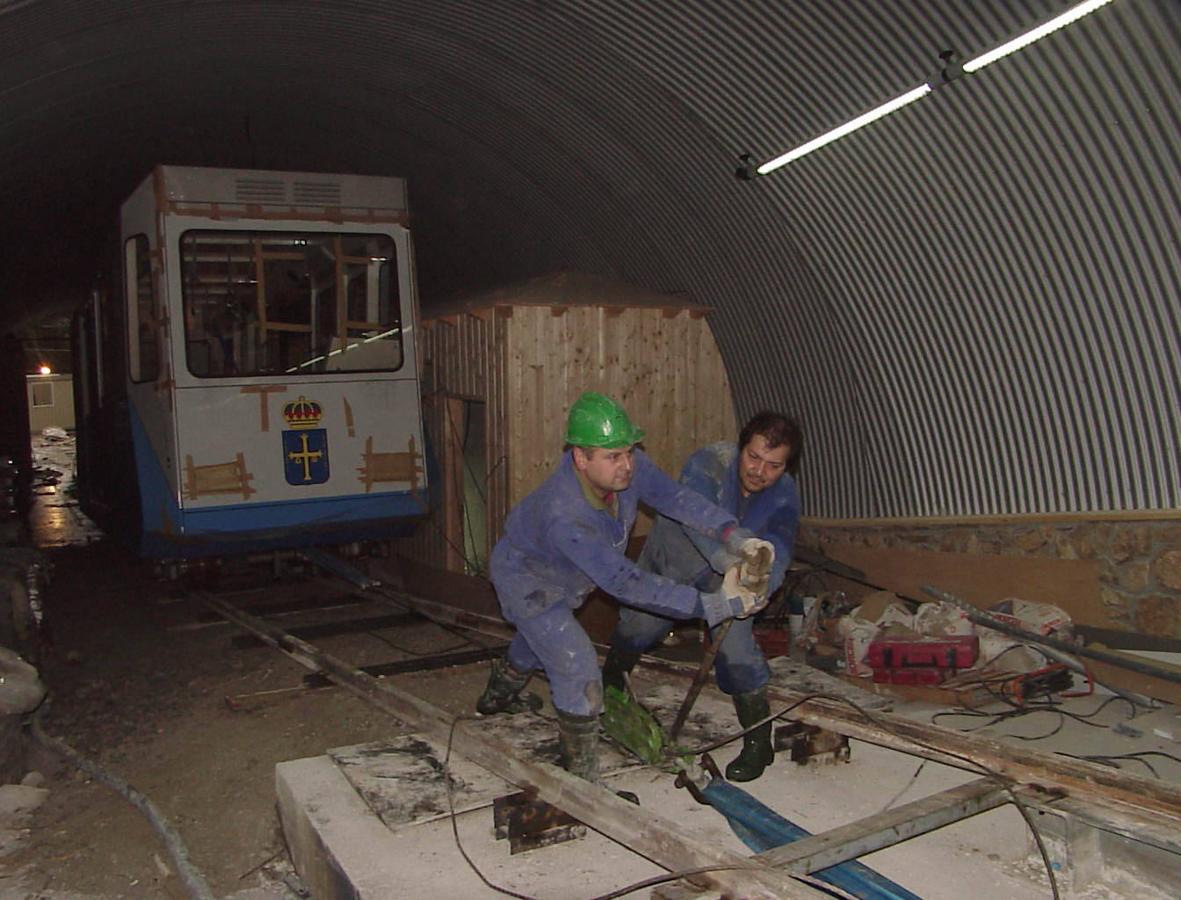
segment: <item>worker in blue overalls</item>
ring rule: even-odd
[[[781,584],[793,554],[801,507],[797,485],[791,473],[796,467],[804,439],[798,423],[776,412],[762,412],[753,417],[740,432],[738,444],[720,443],[701,448],[687,460],[680,483],[732,513],[742,527],[771,543],[775,551],[767,591],[772,594]],[[727,564],[726,548],[714,540],[685,528],[663,515],[655,523],[637,563],[642,568],[704,592],[716,589]],[[770,716],[766,688],[770,672],[764,656],[754,639],[752,618],[733,622],[720,646],[715,662],[716,680],[722,691],[732,696],[740,723],[745,730]],[[642,653],[668,635],[672,622],[661,615],[638,609],[623,608],[603,669],[603,682],[630,697],[626,678]],[[728,780],[743,782],[757,779],[774,758],[769,721],[745,733],[742,752],[725,768]]]
[[[490,573],[504,617],[518,629],[503,660],[494,661],[488,685],[476,704],[479,713],[517,712],[528,703],[521,695],[531,673],[542,668],[548,677],[552,701],[558,716],[562,764],[567,770],[590,781],[598,781],[599,717],[602,711],[602,686],[596,651],[574,615],[596,585],[625,604],[671,619],[703,618],[711,627],[735,616],[749,616],[766,604],[766,594],[740,580],[741,563],[745,558],[767,560],[771,547],[737,524],[736,517],[665,474],[636,446],[644,436],[618,404],[602,394],[590,392],[581,395],[569,411],[566,440],[569,447],[555,473],[510,512],[503,535],[490,556]],[[707,592],[640,569],[624,555],[640,501],[708,537],[733,562],[723,584]]]

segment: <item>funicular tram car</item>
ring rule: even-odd
[[[386,538],[405,532],[426,510],[426,476],[414,336],[418,310],[405,184],[398,178],[158,166],[121,207],[118,273],[106,291],[96,291],[75,320],[79,499],[84,510],[106,531],[132,539],[142,556],[167,560]]]

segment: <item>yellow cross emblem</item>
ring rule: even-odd
[[[311,463],[319,461],[323,456],[323,452],[319,450],[308,450],[308,434],[298,434],[302,447],[301,451],[292,451],[287,454],[290,461],[302,466],[305,483],[311,481],[311,472],[310,467]]]

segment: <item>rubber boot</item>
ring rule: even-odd
[[[603,665],[602,674],[602,680],[604,688],[609,686],[617,688],[622,694],[630,694],[628,683],[628,677],[642,654],[638,651],[630,651],[622,650],[612,645],[609,649]]]
[[[481,715],[490,715],[498,713],[517,713],[525,711],[538,712],[542,706],[541,698],[530,692],[522,693],[530,677],[529,673],[522,674],[513,669],[506,659],[493,659],[489,680],[483,693],[477,701],[476,708]]]
[[[593,783],[600,783],[598,747],[600,731],[598,715],[584,716],[570,714],[557,710],[561,759],[561,765],[571,774]]]
[[[558,709],[559,737],[562,767],[572,774],[591,783],[605,786],[600,774],[599,758],[600,721],[597,715],[583,716],[565,713]],[[627,791],[616,791],[617,796],[639,806],[639,799],[634,793]]]
[[[768,721],[744,734],[742,752],[726,767],[725,774],[727,779],[734,782],[748,782],[759,778],[775,757],[771,741],[772,722]],[[768,716],[770,712],[766,689],[762,688],[752,692],[734,695],[733,700],[740,724],[745,730]]]

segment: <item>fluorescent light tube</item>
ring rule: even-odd
[[[908,92],[842,125],[759,166],[756,172],[760,175],[764,175],[887,115],[921,98],[932,91],[930,85],[925,83]]]
[[[1048,21],[976,58],[965,63],[962,67],[964,72],[973,73],[994,62],[1044,37],[1107,4],[1112,0],[1087,0]]]
[[[756,171],[758,175],[765,175],[789,163],[893,112],[923,97],[932,91],[930,84],[924,84],[759,166]],[[973,73],[995,61],[1019,50],[1111,2],[1111,0],[1086,0],[1058,16],[972,60],[963,64],[962,69],[965,73]]]

